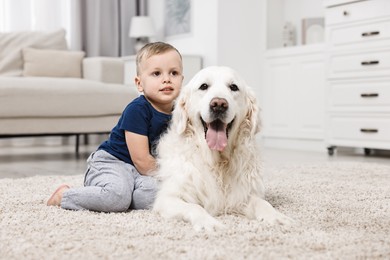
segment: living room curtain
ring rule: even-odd
[[[70,50],[84,50],[88,56],[125,56],[134,54],[134,40],[128,37],[131,18],[136,14],[138,0],[28,0],[0,0],[0,32],[6,32],[26,30],[33,30],[52,31],[61,28],[65,28],[67,32],[67,39]]]
[[[75,0],[55,0],[57,1],[49,0],[0,0],[0,32],[24,31],[33,30],[51,31],[66,27],[66,24],[69,19],[68,17],[69,13],[67,11],[72,1],[77,1]]]
[[[136,0],[80,0],[81,24],[81,35],[82,49],[86,52],[87,56],[124,56],[134,54],[134,40],[129,38],[128,33],[132,16],[136,15]]]

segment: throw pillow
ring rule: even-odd
[[[22,74],[23,66],[22,49],[28,47],[42,49],[48,49],[67,50],[67,43],[65,37],[65,29],[61,29],[56,31],[50,32],[30,31],[26,31],[6,33],[0,33],[0,76],[21,76]]]
[[[65,77],[82,78],[82,60],[86,54],[81,51],[46,50],[30,48],[24,48],[23,51],[24,67],[23,72],[23,76],[32,76],[55,77]]]

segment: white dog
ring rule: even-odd
[[[289,223],[291,219],[276,211],[264,198],[264,189],[262,179],[262,170],[255,138],[255,134],[259,131],[259,111],[253,94],[244,81],[236,72],[227,67],[208,67],[197,73],[194,77],[182,90],[175,107],[171,124],[167,133],[162,137],[158,146],[158,159],[159,169],[157,175],[162,181],[153,209],[165,218],[177,218],[191,222],[195,229],[210,231],[223,226],[220,222],[213,217],[223,214],[237,214],[269,223]]]

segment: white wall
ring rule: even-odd
[[[283,11],[283,4],[282,0],[274,0],[272,1],[267,1],[267,12],[265,13],[267,21],[267,48],[270,49],[279,47],[283,46],[283,36],[281,32],[285,22],[283,15],[281,14]],[[278,13],[278,11],[281,12],[281,13]]]
[[[218,0],[191,0],[191,27],[192,32],[188,35],[178,36],[174,36],[166,38],[164,36],[164,26],[165,4],[165,0],[149,0],[148,5],[149,14],[153,19],[155,23],[157,32],[156,40],[161,40],[169,42],[173,45],[183,54],[188,54],[199,55],[203,57],[204,65],[208,66],[217,63],[217,43],[216,39],[217,31],[217,26]]]
[[[254,88],[257,93],[261,92],[260,86],[261,68],[263,53],[265,49],[265,28],[266,24],[265,9],[265,0],[191,0],[191,5],[192,32],[188,35],[164,38],[164,0],[148,0],[148,7],[149,14],[154,20],[158,34],[155,40],[164,40],[174,45],[183,54],[191,54],[202,55],[204,62],[204,66],[218,65],[229,66],[235,69],[244,77],[248,84]]]
[[[218,35],[217,39],[218,43],[217,51],[218,55],[218,65],[224,65],[232,67],[236,70],[243,76],[247,83],[255,89],[257,93],[260,93],[260,85],[262,58],[266,43],[265,34],[266,17],[262,14],[265,9],[265,1],[260,0],[219,0],[218,31]]]

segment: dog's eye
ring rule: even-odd
[[[237,85],[236,84],[232,84],[229,86],[232,91],[239,91],[239,89]]]
[[[204,83],[198,88],[201,90],[207,90],[209,86],[207,85],[209,84]]]

